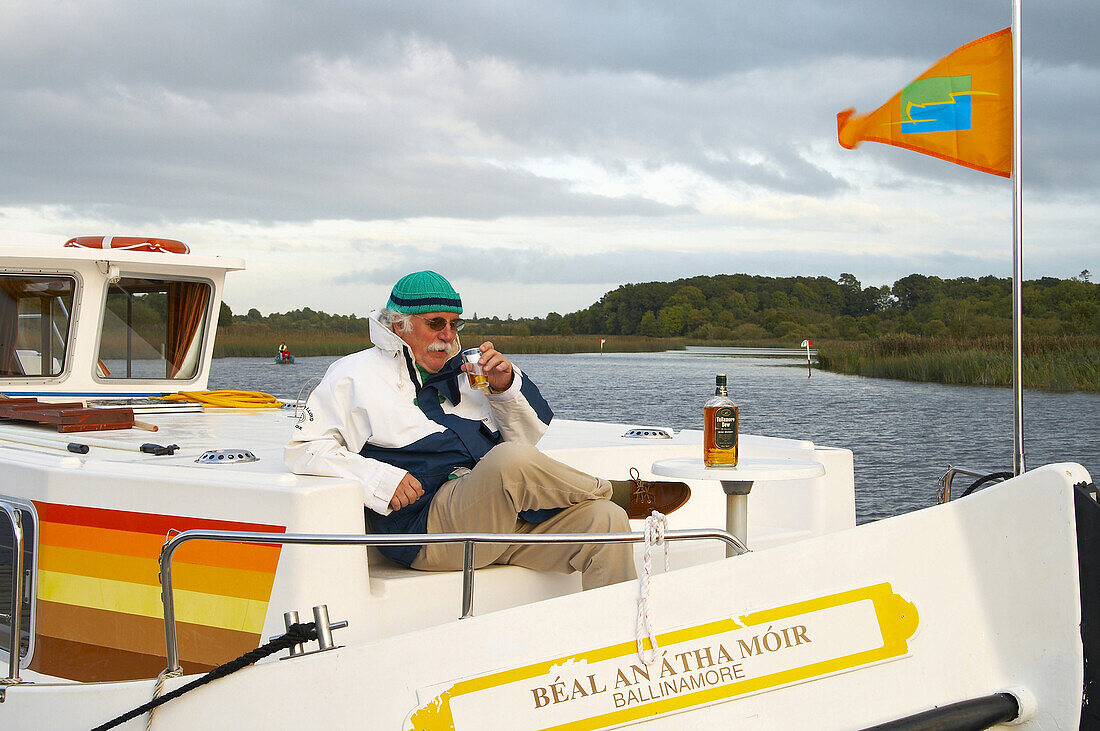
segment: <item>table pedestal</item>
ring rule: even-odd
[[[747,546],[748,513],[748,496],[753,485],[752,481],[731,481],[721,480],[721,484],[724,492],[727,496],[726,503],[726,530],[736,537]],[[726,545],[726,557],[734,555],[732,546]]]
[[[719,482],[726,496],[726,530],[747,546],[748,512],[748,497],[756,481],[807,479],[824,475],[825,471],[821,463],[805,460],[770,458],[742,458],[737,466],[730,468],[707,468],[700,457],[658,460],[651,465],[651,472],[656,475],[686,479],[710,480]],[[734,555],[732,547],[726,546],[726,557]]]

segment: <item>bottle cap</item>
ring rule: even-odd
[[[716,385],[726,385],[726,374],[722,373],[716,375]]]

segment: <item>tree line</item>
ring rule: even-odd
[[[585,309],[563,315],[555,312],[532,318],[467,317],[472,331],[486,335],[559,335],[594,334],[689,338],[700,340],[746,341],[807,336],[822,339],[857,340],[898,333],[924,336],[966,338],[1008,333],[1011,325],[1011,279],[991,276],[947,279],[919,274],[906,275],[889,286],[864,286],[850,273],[837,277],[772,277],[743,274],[699,276],[672,281],[625,284],[611,291]],[[1024,282],[1022,301],[1025,332],[1036,335],[1100,334],[1100,289],[1087,270],[1070,279],[1044,278]],[[244,315],[234,315],[223,302],[219,325],[245,327],[252,325],[275,331],[307,330],[366,335],[368,319],[352,315],[331,315],[308,308],[264,316],[254,308]]]

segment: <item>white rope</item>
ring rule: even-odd
[[[170,670],[166,668],[158,676],[154,688],[151,700],[155,700],[162,694],[164,685],[167,679],[181,676],[183,674],[182,669],[178,669]],[[146,731],[150,731],[152,726],[153,716],[157,708],[153,708],[148,713],[145,726]]]
[[[658,511],[654,511],[646,519],[644,528],[645,542],[643,557],[643,570],[639,580],[638,612],[636,633],[637,655],[643,664],[650,665],[663,657],[664,651],[659,648],[652,624],[649,603],[650,579],[652,571],[652,550],[659,545],[664,551],[664,571],[670,571],[668,550],[664,540],[664,535],[667,528],[667,517]],[[644,649],[644,638],[649,640],[651,649],[648,654]]]

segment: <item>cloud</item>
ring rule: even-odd
[[[539,176],[524,167],[529,158],[574,156],[615,177],[626,165],[680,166],[722,185],[796,195],[831,196],[852,186],[807,153],[814,142],[832,141],[834,112],[865,97],[875,105],[953,45],[997,24],[996,2],[925,2],[901,15],[889,4],[792,2],[766,7],[721,1],[663,4],[575,2],[530,5],[487,2],[432,6],[337,2],[168,5],[11,3],[0,14],[0,156],[9,179],[2,202],[7,205],[64,205],[124,222],[201,220],[296,221],[344,217],[364,220],[440,216],[448,217],[677,215],[683,211],[623,186],[615,196],[581,190],[576,179]],[[1091,133],[1095,96],[1079,93],[1097,82],[1097,54],[1090,40],[1068,59],[1066,45],[1099,12],[1088,4],[1056,3],[1036,19],[1029,46],[1038,83],[1029,116],[1037,131],[1057,126],[1061,142],[1043,143],[1034,186],[1064,187],[1061,165],[1071,167],[1077,185],[1095,186],[1098,167],[1094,146],[1078,147]],[[1072,115],[1059,114],[1046,98],[1056,90],[1079,100]],[[895,158],[906,173],[929,177],[921,163]]]

